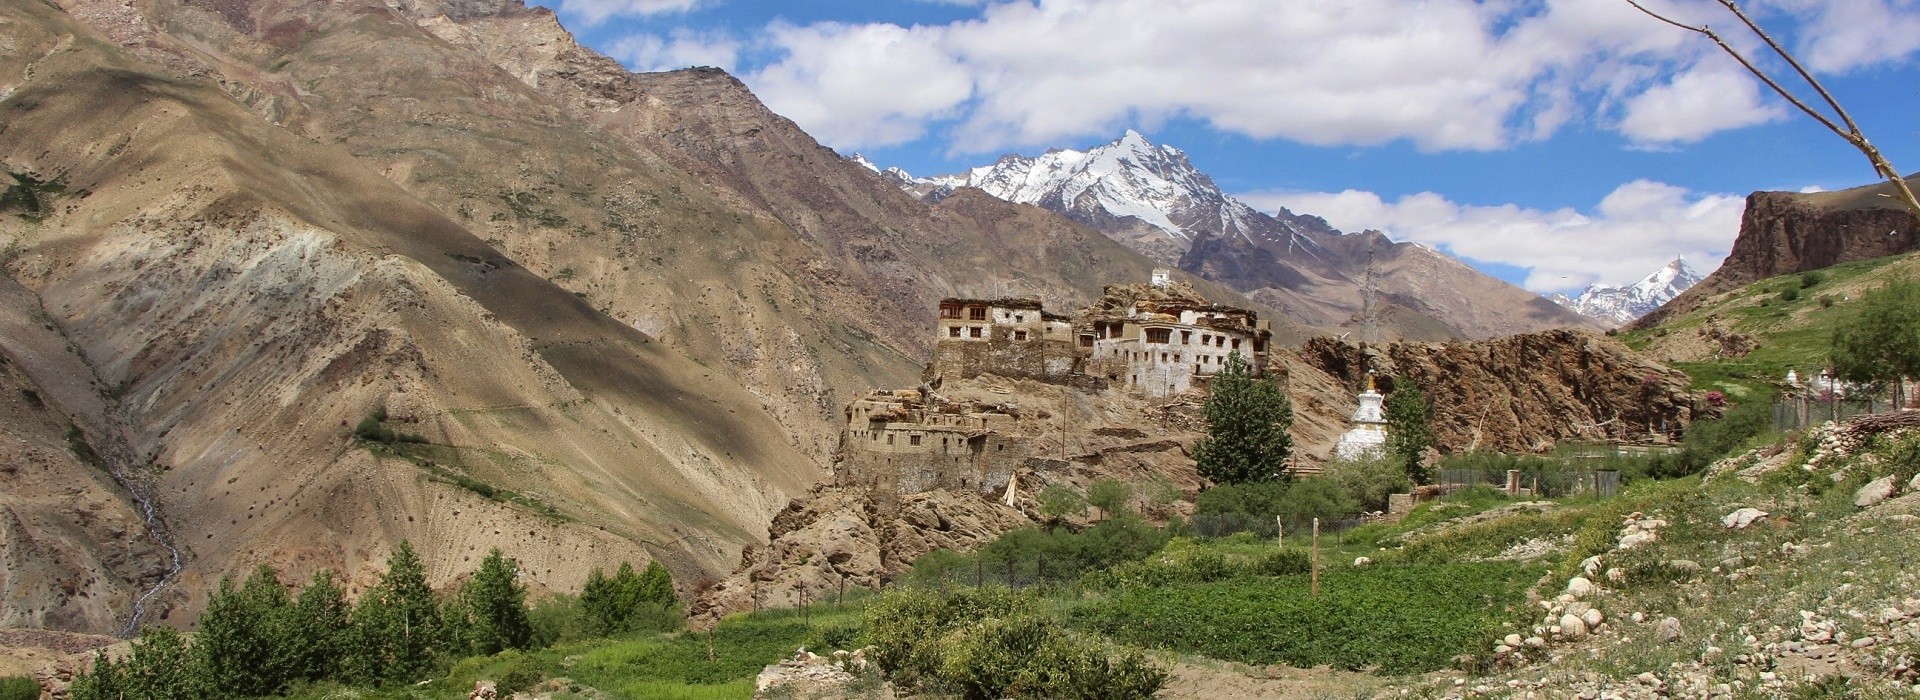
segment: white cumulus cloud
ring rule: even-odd
[[[623,36],[606,47],[606,53],[632,70],[643,72],[674,70],[695,66],[711,66],[731,70],[736,67],[742,48],[740,43],[722,35],[702,34],[682,30],[665,37],[645,34]]]
[[[1619,186],[1586,213],[1569,208],[1542,210],[1508,205],[1486,206],[1464,205],[1428,191],[1389,201],[1372,192],[1350,190],[1334,193],[1256,192],[1237,196],[1255,206],[1270,209],[1281,207],[1320,215],[1337,228],[1350,231],[1381,230],[1396,240],[1428,244],[1470,261],[1515,266],[1530,271],[1523,285],[1536,292],[1576,291],[1592,283],[1628,284],[1681,255],[1705,271],[1715,268],[1723,260],[1738,230],[1745,199],[1737,195],[1697,192],[1663,183],[1637,179]]]
[[[617,16],[646,16],[666,13],[690,11],[704,4],[704,0],[560,0],[557,9],[563,15],[581,20],[588,25],[595,25]]]

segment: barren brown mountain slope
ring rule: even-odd
[[[265,0],[210,9],[192,3],[160,2],[142,6],[142,20],[165,29],[165,61],[194,62],[265,116],[323,141],[335,142],[424,200],[435,203],[513,260],[581,294],[597,308],[740,380],[787,426],[795,445],[824,461],[834,433],[829,424],[844,391],[910,380],[936,300],[945,295],[1011,291],[1038,294],[1069,308],[1115,277],[1144,278],[1152,264],[1092,232],[1052,217],[996,212],[999,217],[1025,217],[1019,238],[1002,239],[976,215],[948,215],[906,196],[821,146],[789,121],[768,111],[736,79],[711,69],[638,76],[574,42],[549,11],[512,2],[315,3],[310,0]]]
[[[0,164],[66,186],[42,220],[6,216],[0,227],[8,274],[36,294],[50,324],[73,344],[94,381],[73,368],[34,379],[39,385],[96,386],[96,399],[49,396],[81,426],[107,425],[127,447],[114,466],[153,478],[162,508],[187,556],[187,570],[163,601],[175,609],[218,576],[270,561],[295,574],[330,566],[359,584],[399,538],[418,541],[437,581],[461,574],[491,545],[521,559],[537,585],[574,589],[590,566],[662,556],[687,576],[727,569],[781,503],[820,477],[818,464],[787,445],[786,432],[739,386],[609,317],[496,252],[480,239],[338,148],[306,141],[251,114],[208,82],[180,78],[107,44],[50,5],[31,1],[0,7],[0,38],[16,49],[0,55],[5,102]],[[383,407],[398,427],[434,442],[433,462],[378,457],[349,438],[350,426]],[[452,486],[454,474],[520,493],[522,505]],[[112,567],[110,589],[127,589],[151,567]],[[26,566],[35,551],[9,547],[6,566]],[[108,538],[74,543],[75,550],[111,545]],[[35,537],[59,537],[51,523],[34,530]],[[99,614],[73,624],[99,630]]]
[[[445,583],[495,544],[527,564],[537,586],[574,589],[588,567],[661,556],[686,584],[726,571],[787,499],[821,478],[843,392],[914,382],[938,298],[947,294],[1032,293],[1071,309],[1113,279],[1145,279],[1153,264],[1098,234],[1040,210],[975,196],[927,206],[842,160],[760,104],[734,79],[706,70],[637,77],[573,43],[548,12],[512,2],[119,2],[34,0],[6,6],[0,94],[0,159],[8,170],[65,186],[48,216],[0,222],[7,274],[33,292],[86,370],[48,380],[96,386],[94,405],[60,409],[126,453],[107,461],[154,489],[188,563],[159,610],[179,609],[217,576],[272,562],[294,576],[329,566],[362,583],[397,539],[421,542],[433,578]],[[348,436],[356,424],[383,410],[389,427],[430,443],[371,451]],[[134,589],[151,568],[114,572],[119,589]],[[123,611],[110,606],[78,626],[91,630]]]

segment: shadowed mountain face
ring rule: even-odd
[[[940,296],[1038,294],[1057,309],[1091,301],[1106,282],[1146,279],[1154,263],[1099,234],[1044,211],[973,194],[927,205],[825,149],[717,70],[635,76],[575,44],[548,12],[512,2],[120,2],[29,0],[0,10],[0,162],[15,177],[0,225],[5,275],[25,321],[46,338],[0,337],[10,389],[40,397],[0,404],[36,458],[33,485],[0,497],[12,519],[0,534],[45,545],[5,549],[5,571],[64,566],[42,578],[9,574],[0,583],[32,604],[3,622],[113,632],[131,613],[131,598],[165,580],[148,620],[185,621],[214,578],[271,562],[292,578],[330,567],[363,586],[396,541],[416,542],[437,584],[462,576],[494,545],[520,560],[537,588],[576,589],[589,568],[660,557],[684,584],[728,571],[786,501],[823,477],[845,395],[915,382]],[[371,445],[352,435],[368,419],[425,442]],[[47,580],[97,580],[87,591],[62,589]],[[149,503],[161,516],[149,533],[137,515]],[[1232,303],[1233,292],[1202,282],[1203,294]],[[72,508],[47,488],[76,487]],[[173,574],[168,549],[181,551],[184,568]]]

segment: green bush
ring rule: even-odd
[[[1824,278],[1819,272],[1807,272],[1801,276],[1800,281],[1801,288],[1811,288],[1821,283]]]
[[[1796,287],[1788,287],[1779,293],[1779,299],[1783,302],[1792,302],[1798,300],[1800,293],[1800,288]]]
[[[1104,645],[1060,629],[1057,620],[1030,614],[1001,619],[987,619],[957,634],[943,651],[942,681],[969,700],[997,700],[1001,698],[1061,698],[1126,700],[1151,697],[1164,683],[1168,674],[1146,662],[1138,652],[1113,652]]]
[[[866,622],[868,634],[874,646],[873,661],[896,683],[908,688],[940,683],[943,662],[942,641],[949,633],[984,619],[1009,617],[1033,610],[1032,600],[1000,587],[940,591],[907,588],[889,591],[868,606]]]
[[[0,676],[0,700],[38,700],[41,694],[41,689],[37,681],[33,677],[19,676]]]
[[[1256,567],[1263,576],[1283,576],[1309,573],[1311,569],[1311,557],[1306,551],[1299,549],[1282,549],[1260,559]]]
[[[868,607],[867,628],[874,647],[874,660],[891,680],[908,689],[954,692],[970,700],[988,700],[1000,698],[1071,698],[1127,700],[1151,697],[1165,681],[1166,673],[1152,666],[1138,653],[1118,651],[1103,643],[1062,629],[1059,621],[1040,613],[1033,599],[1000,587],[943,591],[903,589],[888,592]]]

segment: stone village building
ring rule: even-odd
[[[986,374],[1071,385],[1094,391],[1118,388],[1153,398],[1167,398],[1206,388],[1207,381],[1224,369],[1228,355],[1239,352],[1256,375],[1264,370],[1271,337],[1270,325],[1252,311],[1208,302],[1187,285],[1171,281],[1165,270],[1156,270],[1151,284],[1107,286],[1100,301],[1071,318],[1046,311],[1037,298],[978,299],[951,298],[940,301],[934,352],[919,390],[875,391],[846,405],[835,482],[861,486],[874,493],[904,495],[936,489],[973,490],[987,494],[1004,492],[1021,467],[1034,464],[1033,438],[1019,430],[1020,413],[1017,405],[949,401],[935,392],[945,379],[968,379]]]
[[[1239,353],[1256,375],[1265,367],[1271,335],[1270,325],[1251,310],[1208,302],[1186,285],[1171,282],[1165,270],[1156,270],[1152,284],[1107,286],[1100,302],[1084,309],[1073,319],[1044,311],[1038,299],[1025,298],[990,300],[951,298],[940,301],[940,317],[935,339],[934,361],[928,366],[929,377],[971,378],[985,373],[1064,382],[1079,377],[1100,379],[1152,398],[1172,397],[1205,387],[1205,380],[1223,370],[1229,354]]]

